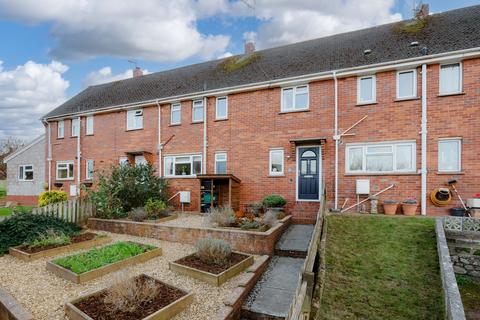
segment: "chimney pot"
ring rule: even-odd
[[[134,78],[138,77],[143,76],[143,70],[139,67],[135,67],[135,69],[133,71],[133,78]]]
[[[419,19],[423,19],[427,17],[428,17],[429,13],[429,5],[427,4],[421,4],[415,11],[415,18]]]
[[[254,42],[250,41],[249,41],[245,43],[244,48],[244,53],[246,54],[250,54],[254,52],[255,50],[255,46]]]

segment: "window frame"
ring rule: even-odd
[[[417,172],[416,154],[417,152],[415,140],[409,140],[405,141],[393,141],[361,143],[351,143],[346,145],[345,150],[345,175],[390,175],[413,174]],[[385,147],[390,145],[392,148],[391,155],[392,153],[392,171],[367,171],[367,147]],[[408,169],[397,169],[397,146],[410,146],[412,151],[411,159],[412,168]],[[350,150],[355,148],[362,148],[362,170],[350,170]],[[385,153],[390,155],[390,152]]]
[[[85,122],[85,135],[90,136],[90,135],[94,135],[94,117],[92,114],[91,116],[87,116]]]
[[[417,70],[415,69],[410,69],[406,70],[401,70],[397,71],[396,78],[396,84],[397,82],[396,91],[396,98],[399,100],[403,100],[415,98],[417,97]],[[400,96],[400,74],[405,73],[411,73],[409,72],[413,72],[413,80],[412,78],[413,84],[413,91],[412,95],[406,96]]]
[[[205,117],[204,116],[205,111],[204,107],[205,108],[203,99],[198,99],[200,100],[193,100],[192,103],[192,123],[199,123],[203,122]],[[200,120],[195,120],[194,115],[195,117],[195,109],[200,107],[194,105],[199,102],[201,102],[202,114],[202,119]]]
[[[361,76],[357,77],[357,103],[358,105],[371,104],[376,103],[376,75],[375,74],[371,75]],[[368,78],[372,78],[372,100],[368,100],[362,101],[361,98],[361,81],[362,79],[366,79]]]
[[[57,139],[63,139],[65,135],[65,121],[63,120],[61,120],[57,122]],[[60,128],[61,130],[61,136],[60,133]]]
[[[455,173],[462,172],[462,140],[464,140],[460,137],[453,137],[449,138],[439,138],[437,144],[437,172],[442,173]],[[440,144],[443,142],[451,142],[454,141],[458,143],[458,155],[457,159],[458,163],[458,168],[454,170],[445,170],[440,168]]]
[[[269,176],[284,176],[285,174],[285,153],[283,148],[273,148],[269,149],[269,166],[268,170],[269,172]],[[272,171],[272,153],[276,153],[277,152],[281,152],[281,157],[282,161],[281,162],[282,170],[276,172]]]
[[[71,120],[71,137],[78,137],[80,134],[80,119],[78,118],[74,118],[72,119]],[[76,130],[74,133],[74,128],[76,128]]]
[[[94,160],[92,159],[87,159],[86,161],[85,168],[86,172],[85,174],[86,180],[93,180],[94,174]],[[91,175],[90,176],[89,163],[93,164],[92,165]]]
[[[228,170],[228,157],[227,152],[216,152],[214,158],[214,172],[215,174],[219,174],[217,168],[217,163],[220,162],[225,162],[225,173],[220,173],[223,174],[227,174]],[[219,160],[218,157],[219,156],[225,156],[225,159],[223,160]]]
[[[439,65],[439,77],[438,75],[439,83],[438,81],[439,95],[442,96],[446,95],[445,96],[458,94],[463,92],[463,67],[462,62],[452,62],[448,63],[444,63]],[[449,66],[451,65],[458,65],[459,67],[459,87],[458,91],[444,92],[442,92],[442,67]]]
[[[309,88],[309,84],[307,83],[308,84],[296,85],[298,86],[282,87],[281,90],[281,113],[296,112],[308,110],[309,110],[310,101]],[[306,89],[307,99],[307,103],[306,107],[300,108],[296,108],[296,102],[297,92],[298,88],[302,88],[305,87]],[[285,106],[284,95],[284,91],[287,90],[291,90],[289,89],[293,90],[292,103],[292,108],[288,110]]]
[[[127,156],[120,156],[118,159],[118,164],[121,166],[125,165],[129,165],[130,164],[129,160]]]
[[[65,161],[57,161],[56,164],[56,180],[61,181],[70,181],[75,179],[75,168],[74,161],[72,160],[69,160]],[[59,165],[66,165],[67,173],[67,178],[59,178],[59,173],[58,175],[59,169]],[[70,172],[69,166],[70,164],[74,166],[73,167],[71,171],[71,178],[69,174]]]
[[[18,168],[17,175],[18,181],[29,182],[34,181],[34,168],[33,164],[28,164],[26,165],[19,165]],[[32,179],[26,179],[26,171],[27,173],[26,167],[31,167],[31,169],[27,171],[32,172]],[[22,174],[22,178],[20,178],[20,168],[23,168]]]
[[[228,119],[228,96],[222,96],[216,98],[215,116],[216,121],[217,120],[224,120]],[[218,112],[218,104],[219,100],[223,100],[221,99],[225,99],[225,116],[223,117],[219,117]]]
[[[195,178],[198,174],[202,174],[203,172],[203,155],[200,153],[191,153],[187,154],[181,154],[169,155],[165,155],[163,159],[163,167],[164,177],[169,178]],[[183,157],[189,157],[190,159],[189,163],[190,165],[191,171],[190,175],[175,175],[175,172],[176,158],[180,158]],[[194,157],[200,157],[200,173],[191,173],[193,172],[194,164],[194,160],[193,162]],[[167,164],[166,166],[167,159],[172,159],[173,161],[173,174],[169,174],[167,171]]]
[[[181,113],[182,108],[181,103],[172,103],[170,107],[170,125],[177,125],[181,124],[182,120],[182,111]],[[178,107],[178,110],[175,110],[176,113],[178,111],[180,115],[180,118],[178,122],[174,122],[173,120],[173,116],[174,108]]]
[[[144,127],[144,120],[143,122],[144,116],[144,112],[143,108],[137,108],[133,109],[127,110],[126,115],[126,125],[127,131],[142,130]],[[130,127],[129,124],[129,115],[133,114],[134,117],[138,117],[140,117],[134,114],[138,111],[142,111],[141,118],[141,126],[137,127]]]

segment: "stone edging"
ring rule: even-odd
[[[240,318],[242,305],[261,276],[268,266],[270,257],[266,255],[256,258],[254,264],[247,269],[246,272],[240,275],[241,279],[237,287],[233,289],[227,297],[225,297],[223,301],[224,305],[212,319],[219,320],[231,320]]]
[[[441,218],[438,218],[435,223],[435,228],[437,239],[437,246],[439,261],[445,304],[446,319],[451,320],[466,320],[462,302],[455,276],[444,231],[443,222]]]
[[[33,320],[33,316],[27,311],[23,307],[15,298],[6,291],[0,287],[0,319],[5,320]]]

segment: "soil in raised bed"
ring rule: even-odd
[[[142,319],[156,312],[170,304],[186,295],[186,293],[174,287],[168,285],[157,280],[154,280],[158,288],[158,294],[152,301],[142,304],[133,312],[124,311],[116,312],[112,312],[108,305],[104,301],[106,294],[106,290],[95,295],[86,298],[74,304],[75,306],[93,319],[98,320],[133,320]],[[141,275],[135,279],[135,281],[144,282],[151,278]]]
[[[71,244],[88,241],[93,239],[98,235],[94,233],[84,233],[82,234],[76,235],[71,237],[70,239],[70,243],[66,244],[54,244],[46,246],[30,247],[27,245],[25,245],[18,247],[18,250],[31,254],[40,252],[60,247],[67,246]]]
[[[229,260],[225,264],[221,265],[211,264],[206,263],[201,260],[194,254],[188,256],[175,261],[176,263],[204,271],[214,274],[219,274],[227,270],[233,266],[248,258],[249,256],[233,252],[230,256]]]

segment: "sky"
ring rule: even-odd
[[[412,17],[413,0],[202,0],[26,0],[0,0],[0,140],[12,136],[28,141],[43,133],[43,127],[39,119],[48,112],[89,86],[132,77],[133,61],[147,73],[156,72],[186,65],[242,53],[245,41],[254,41],[257,49],[263,49],[396,21]],[[430,12],[436,13],[466,6],[479,4],[479,0],[430,0]]]

